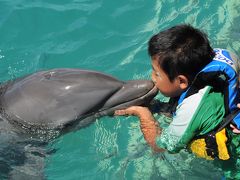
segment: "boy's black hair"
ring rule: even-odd
[[[212,61],[215,54],[213,50],[210,45],[209,41],[206,34],[199,30],[189,25],[184,24],[182,25],[178,25],[171,28],[163,31],[153,36],[149,41],[148,52],[151,57],[156,56],[158,57],[158,63],[161,68],[168,76],[170,81],[173,81],[176,76],[181,75],[185,75],[188,79],[191,82],[199,71],[205,66]]]

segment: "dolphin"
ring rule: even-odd
[[[134,105],[141,105],[153,99],[157,93],[157,91],[152,81],[148,80],[139,80],[121,81],[109,75],[94,71],[78,69],[72,69],[65,68],[61,69],[54,69],[38,72],[0,84],[0,179],[44,179],[44,162],[46,157],[54,153],[54,149],[49,151],[47,147],[50,141],[70,131],[74,131],[91,124],[99,117],[113,114],[115,110],[125,108]]]
[[[50,131],[54,130],[59,133],[66,132],[70,130],[83,127],[92,123],[96,118],[107,115],[112,115],[115,110],[125,108],[134,105],[140,105],[152,100],[157,93],[157,90],[151,80],[139,80],[121,81],[112,76],[96,71],[77,69],[62,68],[64,69],[53,69],[39,72],[11,81],[5,83],[1,85],[0,106],[0,113],[3,119],[5,119],[15,128],[31,134],[46,134]]]

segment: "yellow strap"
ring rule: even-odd
[[[225,128],[220,131],[216,133],[216,141],[218,145],[219,159],[226,160],[228,160],[230,157],[228,153],[228,152],[227,148],[226,143],[228,139],[227,140],[226,132]]]
[[[226,144],[228,139],[226,135],[226,131],[225,128],[220,131],[216,133],[216,141],[218,148],[218,158],[222,160],[227,160],[231,157],[230,156],[228,152],[227,146]],[[208,160],[213,160],[213,158],[212,157],[207,155],[205,139],[204,138],[200,138],[200,139],[193,140],[190,145],[190,148],[191,150],[196,156],[207,159]]]
[[[190,145],[190,148],[192,152],[193,153],[198,157],[204,158],[208,160],[213,160],[213,158],[212,157],[207,155],[206,149],[206,145],[205,140],[204,138],[200,138],[202,139],[197,139],[192,141]]]

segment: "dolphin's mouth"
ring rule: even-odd
[[[114,94],[112,96],[103,106],[103,107],[96,111],[92,111],[78,118],[77,117],[78,121],[75,120],[69,123],[67,126],[65,124],[64,131],[66,132],[70,130],[78,129],[84,127],[85,127],[92,123],[97,118],[99,118],[103,116],[113,116],[115,111],[117,110],[124,109],[131,106],[143,105],[148,103],[157,95],[158,91],[158,90],[154,84],[150,81],[132,81],[127,83],[126,82],[127,87],[125,86],[117,92]]]
[[[113,116],[116,110],[125,109],[128,107],[132,106],[143,105],[151,102],[152,99],[157,95],[158,91],[158,89],[153,85],[149,90],[140,96],[137,96],[134,98],[129,99],[129,101],[127,101],[115,104],[111,107],[108,106],[108,107],[103,106],[100,110],[86,114],[80,117],[79,120],[80,121],[73,121],[66,126],[65,124],[64,131],[66,132],[79,129],[87,126],[93,122],[97,118],[99,118],[103,116]]]
[[[109,115],[107,116],[112,116],[114,114],[115,110],[126,109],[126,108],[134,105],[134,106],[147,104],[148,103],[157,95],[158,91],[159,90],[155,87],[157,86],[153,86],[150,90],[141,96],[139,97],[134,98],[128,101],[117,104],[112,107],[108,108],[104,108],[104,107],[100,110],[99,111],[99,112],[95,114],[95,117],[99,117]]]

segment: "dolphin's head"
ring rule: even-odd
[[[65,128],[65,132],[70,131],[68,130],[78,129],[87,126],[93,122],[97,118],[104,116],[112,116],[116,110],[124,109],[130,107],[130,106],[145,105],[147,106],[156,95],[157,95],[158,91],[156,87],[152,81],[148,80],[132,80],[130,81],[119,81],[117,82],[122,84],[120,88],[108,98],[102,106],[101,108],[96,111],[91,111],[88,113],[80,117],[81,120],[72,122],[71,124],[72,125],[67,128]]]
[[[116,92],[106,101],[104,105],[99,111],[100,116],[105,115],[111,115],[113,114],[115,110],[124,109],[131,106],[136,105],[142,105],[146,104],[152,100],[156,95],[158,91],[153,82],[149,80],[131,80],[133,81],[128,81],[124,82],[122,88],[121,88]]]

